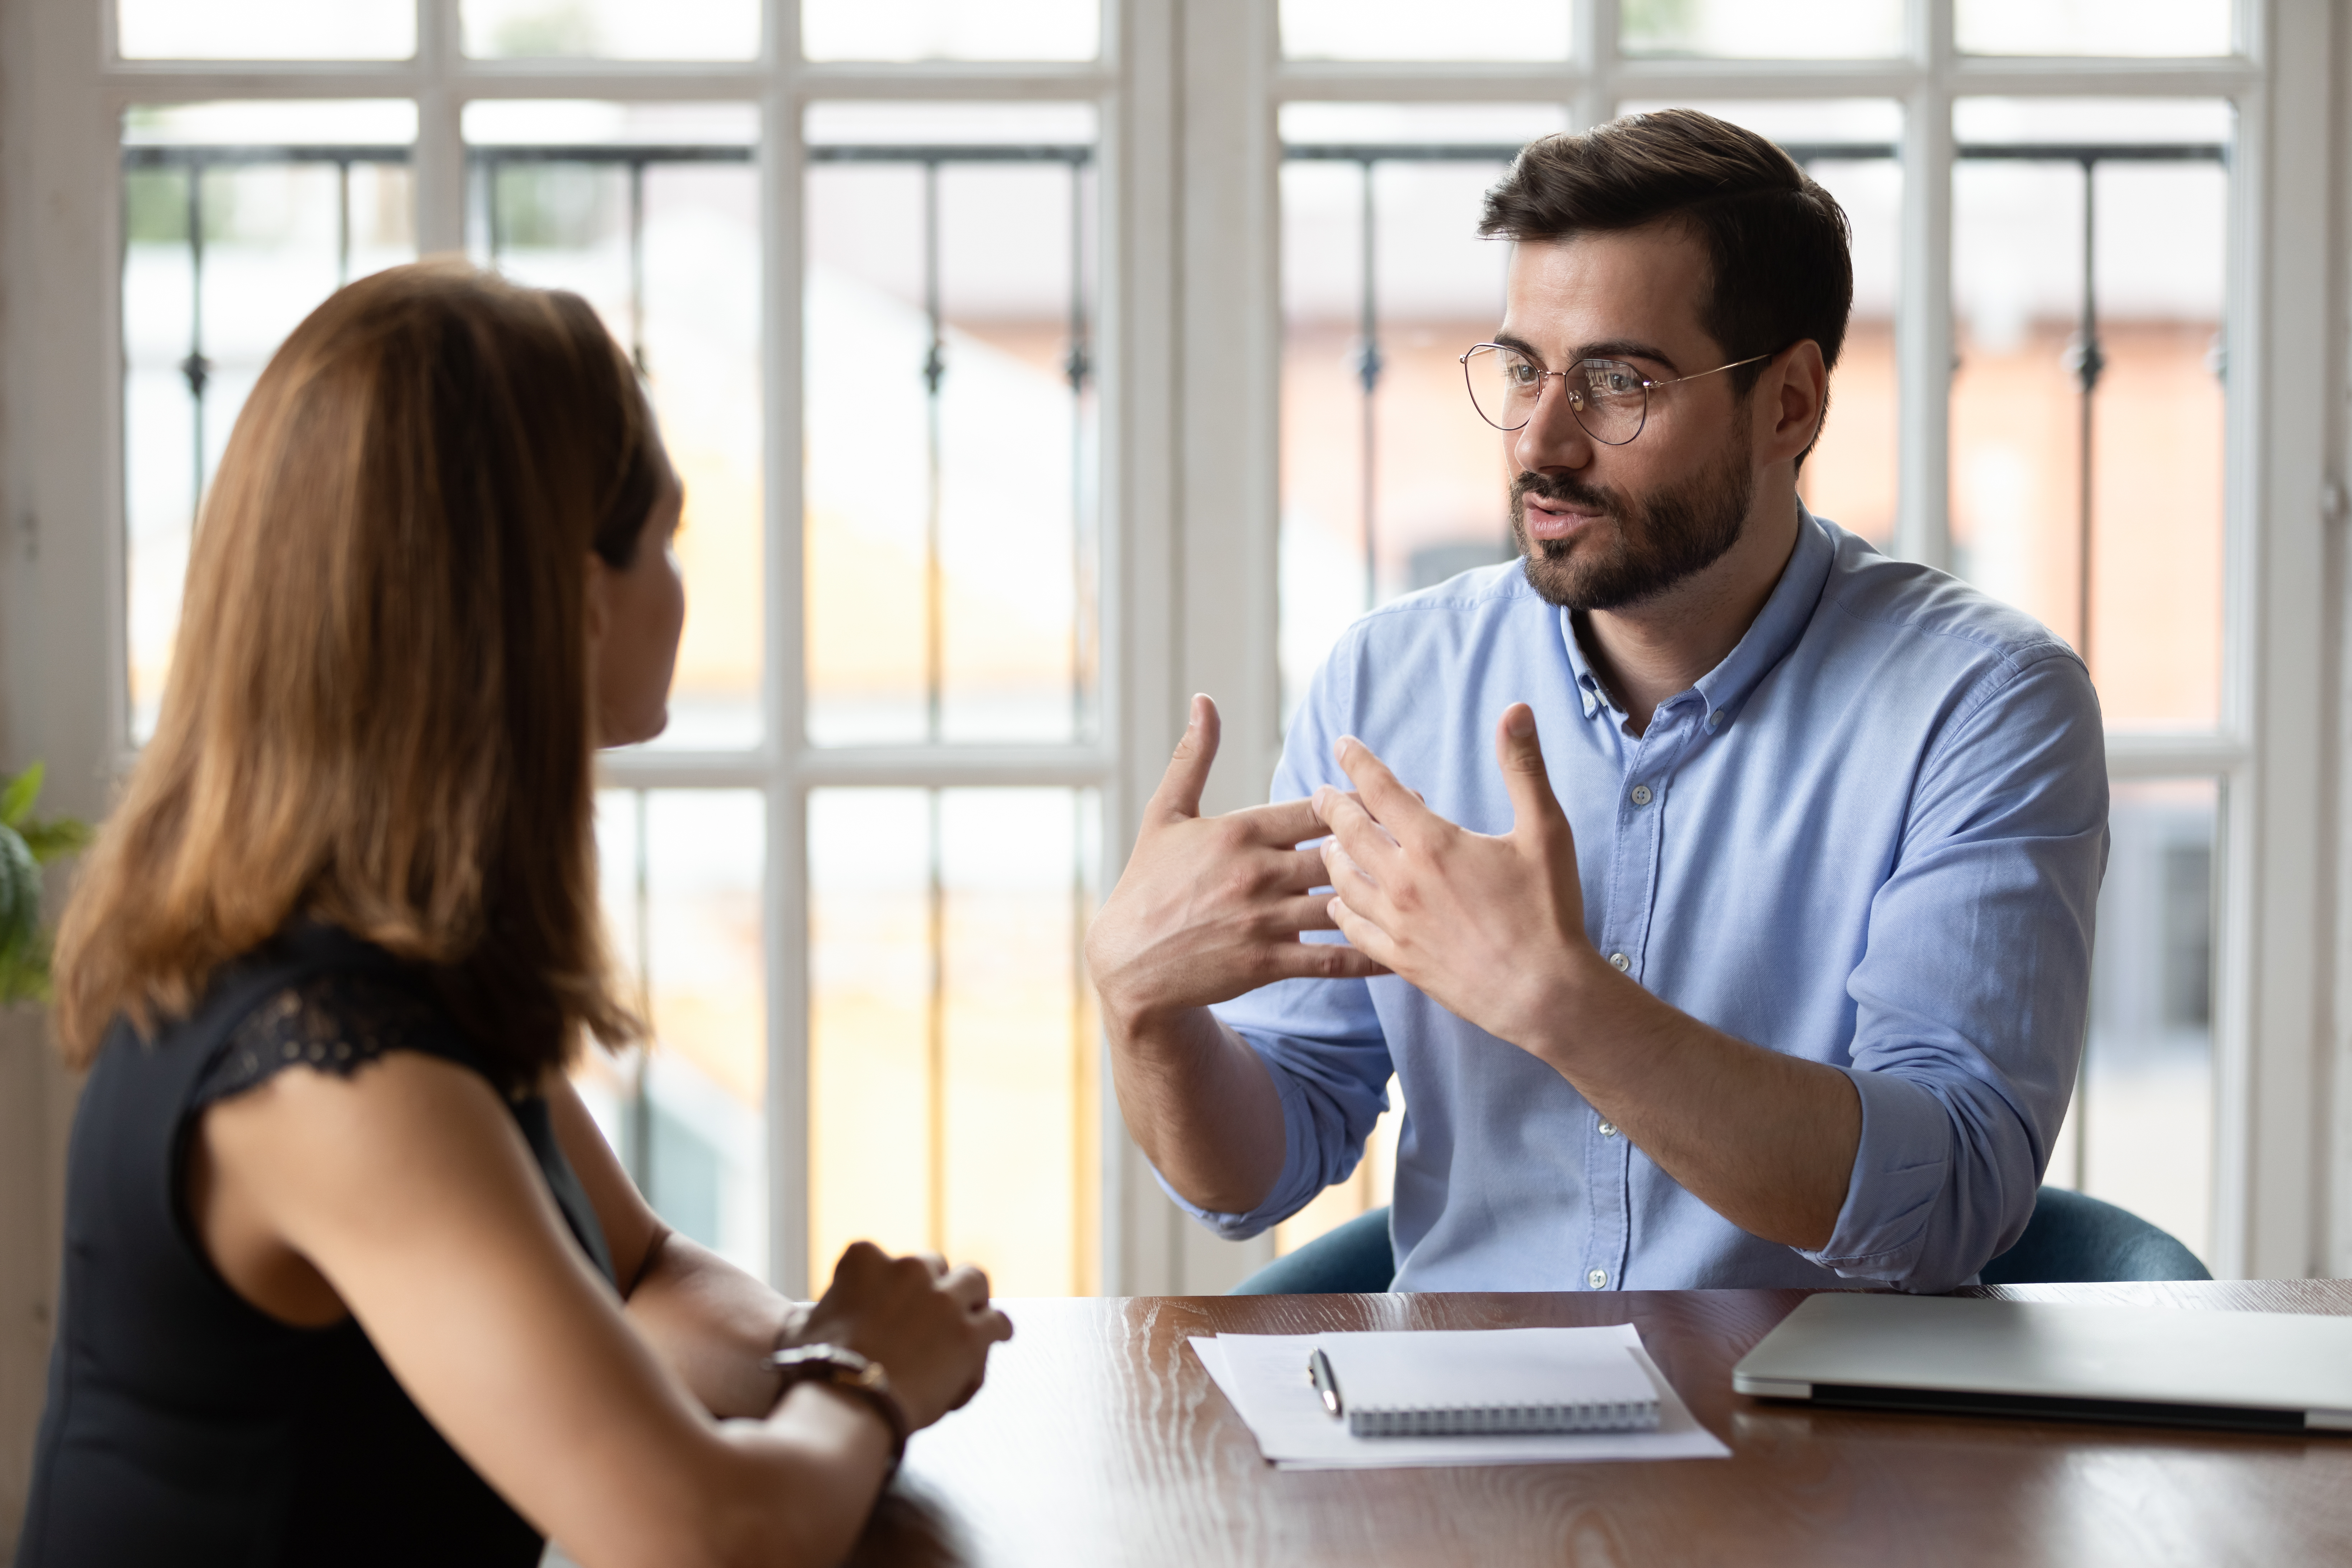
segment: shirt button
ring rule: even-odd
[[[1719,729],[1724,720],[1724,714],[1721,709],[1709,712],[1705,721],[1705,727],[1711,731]]]
[[[1612,1122],[1603,1121],[1599,1123],[1598,1131],[1604,1137],[1614,1137],[1617,1133],[1618,1130]]]
[[[1596,1268],[1588,1272],[1587,1280],[1589,1287],[1595,1289],[1604,1289],[1608,1281],[1607,1270]]]
[[[1647,805],[1653,797],[1652,792],[1646,784],[1636,784],[1630,793],[1630,797],[1633,805],[1637,806]]]
[[[1610,954],[1609,963],[1621,973],[1630,971],[1630,961],[1627,955],[1620,952]]]

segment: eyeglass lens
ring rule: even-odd
[[[1634,366],[1619,362],[1595,359],[1581,362],[1562,373],[1548,373],[1525,355],[1501,345],[1484,344],[1475,347],[1464,360],[1470,395],[1477,412],[1491,425],[1507,431],[1523,428],[1532,417],[1550,374],[1561,375],[1563,391],[1580,425],[1595,440],[1614,446],[1633,440],[1644,425],[1647,403],[1646,380]]]

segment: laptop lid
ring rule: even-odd
[[[2094,1304],[2063,1304],[1832,1291],[1809,1297],[1735,1367],[1733,1386],[1739,1394],[1832,1405],[1948,1414],[1997,1414],[2286,1432],[2352,1430],[2352,1318]]]

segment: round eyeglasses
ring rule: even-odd
[[[1598,358],[1583,360],[1563,371],[1548,371],[1520,350],[1502,343],[1476,343],[1460,357],[1473,405],[1487,423],[1506,432],[1522,429],[1531,421],[1548,380],[1558,376],[1577,422],[1595,441],[1614,446],[1632,442],[1645,426],[1651,391],[1770,359],[1771,354],[1760,354],[1689,375],[1663,381],[1650,379],[1627,362]]]

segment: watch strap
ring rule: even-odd
[[[894,1470],[902,1458],[909,1431],[908,1420],[881,1363],[846,1346],[819,1342],[776,1351],[770,1357],[770,1364],[783,1376],[779,1397],[801,1382],[820,1382],[862,1398],[882,1416],[892,1434],[891,1460]]]

